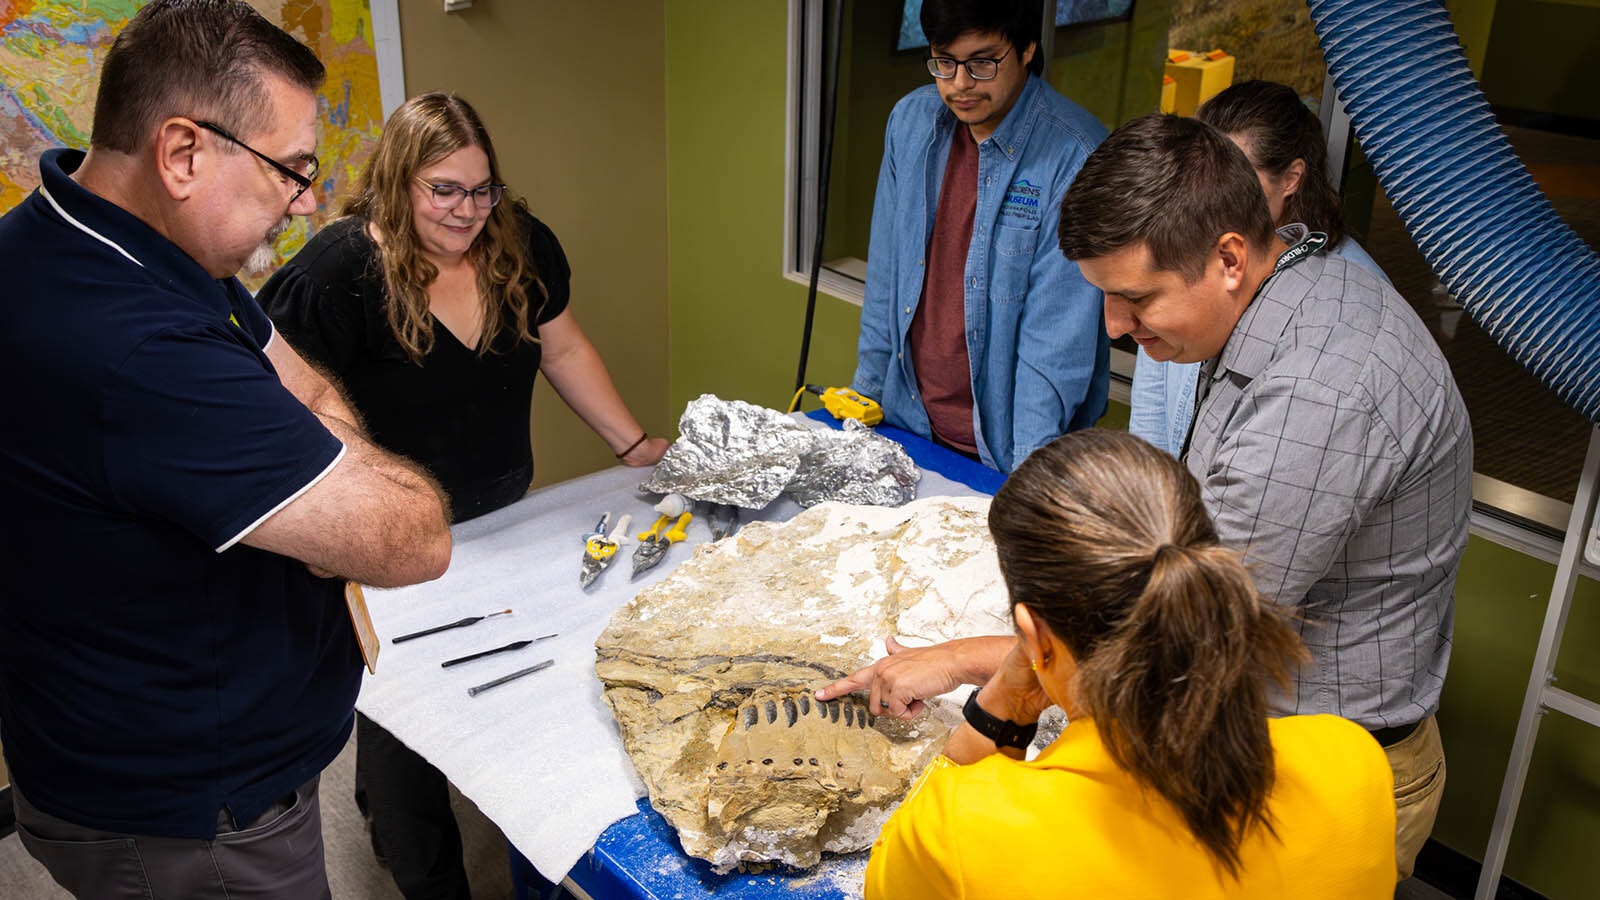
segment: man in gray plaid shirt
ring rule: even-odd
[[[1465,408],[1442,353],[1415,313],[1387,282],[1338,258],[1319,255],[1323,238],[1296,225],[1276,232],[1259,182],[1247,158],[1225,135],[1194,119],[1150,114],[1119,127],[1087,160],[1064,197],[1060,229],[1061,250],[1104,295],[1104,315],[1111,337],[1129,335],[1157,361],[1203,362],[1195,420],[1183,453],[1223,542],[1244,551],[1263,593],[1296,608],[1311,657],[1277,707],[1283,714],[1336,714],[1359,722],[1384,746],[1395,775],[1398,878],[1408,877],[1433,824],[1446,775],[1443,751],[1434,718],[1450,655],[1454,583],[1466,541],[1471,500],[1472,440]],[[889,656],[818,691],[819,700],[867,689],[874,713],[905,718],[919,713],[926,698],[989,680],[1015,641],[1006,637],[978,637],[907,649],[888,639]]]
[[[1203,362],[1195,422],[1181,458],[1198,481],[1222,541],[1244,551],[1263,593],[1299,610],[1302,635],[1311,653],[1281,711],[1338,714],[1367,727],[1385,748],[1396,774],[1398,875],[1407,877],[1434,821],[1446,774],[1435,716],[1450,654],[1454,582],[1466,540],[1471,499],[1472,445],[1468,416],[1445,359],[1415,312],[1387,282],[1340,259],[1319,254],[1320,236],[1292,226],[1276,234],[1259,182],[1247,159],[1226,136],[1193,119],[1150,114],[1120,127],[1086,162],[1063,201],[1061,249],[1105,295],[1105,320],[1111,337],[1129,335],[1157,361]]]

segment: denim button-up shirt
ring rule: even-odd
[[[1035,448],[1068,431],[1091,426],[1105,412],[1109,383],[1109,342],[1103,325],[1102,296],[1059,251],[1058,224],[1062,196],[1087,156],[1107,134],[1103,126],[1088,112],[1031,75],[1015,106],[989,137],[980,143],[975,221],[963,278],[967,350],[970,357],[976,445],[983,463],[1007,473]],[[907,337],[922,294],[928,248],[954,127],[961,125],[930,83],[900,100],[889,118],[872,219],[867,278],[853,388],[881,402],[888,423],[928,438],[932,431],[918,388]]]

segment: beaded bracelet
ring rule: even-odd
[[[648,432],[643,432],[639,438],[622,451],[615,454],[615,458],[621,460],[648,439]]]

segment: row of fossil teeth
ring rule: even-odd
[[[780,702],[769,698],[758,705],[750,702],[739,709],[739,719],[742,729],[747,730],[756,725],[763,712],[768,724],[776,723],[781,708],[787,726],[794,727],[801,717],[815,713],[819,717],[834,723],[840,722],[842,717],[845,727],[869,728],[873,726],[874,719],[855,702],[846,700],[813,702],[809,694],[801,694],[796,697],[784,697]]]

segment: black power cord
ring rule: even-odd
[[[794,389],[797,393],[804,389],[821,270],[828,204],[841,49],[842,13],[843,0],[833,0],[830,7],[831,30],[825,27],[824,32],[832,35],[826,48],[832,55],[825,76],[823,102],[821,111],[822,145],[819,161],[816,231],[813,248],[808,293],[797,373]]]

